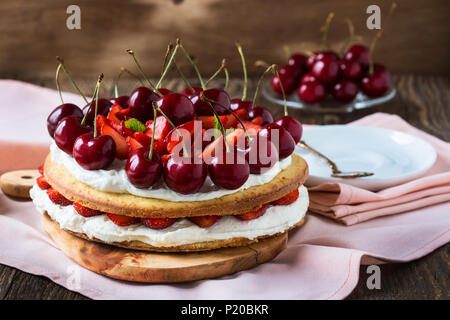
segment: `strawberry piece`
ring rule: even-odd
[[[254,124],[261,126],[263,125],[263,120],[261,116],[257,116],[259,117],[255,117],[251,122]]]
[[[237,218],[241,220],[246,221],[255,219],[261,216],[266,212],[268,205],[269,204],[264,204],[258,209],[245,213],[240,215],[236,215],[236,219]]]
[[[77,203],[73,203],[73,207],[77,213],[84,217],[91,217],[104,214],[103,213],[103,212],[83,206]]]
[[[299,196],[299,192],[297,188],[296,190],[295,190],[283,197],[277,200],[272,202],[273,205],[288,205],[293,203],[297,200]]]
[[[201,216],[191,217],[189,219],[197,225],[202,228],[206,228],[211,226],[218,221],[221,217],[222,216],[214,215],[209,215],[205,216]]]
[[[153,150],[154,150],[161,156],[167,153],[167,149],[165,144],[164,141],[161,141],[155,140],[153,146]]]
[[[194,120],[187,122],[177,127],[177,128],[183,137],[184,142],[188,145],[190,141],[190,146],[194,145],[192,137],[194,134],[194,130],[195,120]],[[174,128],[165,136],[164,140],[168,152],[171,153],[172,151],[175,147],[177,145],[181,142],[181,139],[179,135]]]
[[[204,149],[202,155],[203,159],[209,161],[215,155],[215,151],[217,147],[223,144],[223,136],[220,136],[220,137],[216,139],[207,145]],[[242,129],[237,129],[231,132],[232,133],[227,134],[226,139],[229,146],[232,147],[235,145],[238,139],[246,139],[245,131]]]
[[[45,174],[44,173],[44,165],[43,165],[41,166],[40,166],[38,170],[41,175]]]
[[[143,145],[138,142],[137,140],[130,136],[126,138],[127,152],[128,156],[129,155],[134,151],[140,148],[143,148]]]
[[[146,147],[150,146],[151,142],[151,137],[148,136],[142,132],[138,131],[137,131],[133,133],[133,138],[143,146]]]
[[[250,136],[256,135],[262,127],[263,126],[250,122],[252,121],[244,121],[243,123]],[[241,126],[240,122],[237,126],[238,128],[242,128],[242,124]]]
[[[108,111],[107,119],[111,120],[109,121],[117,122],[119,123],[122,119],[118,117],[117,118],[117,113],[122,110],[122,107],[118,104],[113,104],[115,105],[111,106],[109,113]]]
[[[71,201],[66,198],[60,193],[56,190],[50,187],[50,188],[46,190],[47,194],[52,202],[58,205],[65,206],[71,205],[72,203],[72,201]]]
[[[172,225],[177,219],[173,218],[142,218],[141,220],[144,225],[152,229],[163,229],[168,227]]]
[[[44,176],[41,176],[36,179],[37,185],[38,185],[40,189],[45,190],[51,188],[51,185],[49,184]]]
[[[133,217],[121,215],[114,214],[110,213],[106,213],[106,214],[111,221],[115,224],[119,226],[127,226],[138,223],[140,220],[140,218]]]
[[[115,116],[120,119],[126,119],[130,114],[130,108],[127,108],[120,110],[116,112]]]
[[[157,140],[161,140],[165,138],[171,129],[172,128],[170,124],[165,117],[161,116],[157,116],[155,122],[156,120],[155,129],[155,139]],[[151,139],[153,128],[153,120],[150,120],[146,122],[147,131],[146,129],[145,134],[149,136]]]
[[[172,154],[165,154],[161,156],[161,161],[163,165],[164,166],[165,166],[171,155]]]
[[[115,143],[116,147],[116,154],[117,158],[121,159],[125,159],[126,158],[128,153],[128,149],[127,145],[126,138],[124,137],[118,132],[109,125],[105,123],[104,123],[100,131],[102,135],[108,135],[112,137]]]

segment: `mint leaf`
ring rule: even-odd
[[[146,128],[144,124],[138,120],[134,118],[130,119],[125,121],[125,127],[130,129],[134,131],[134,132],[138,131],[142,132],[146,131]]]

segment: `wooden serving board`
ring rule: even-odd
[[[281,235],[268,238],[247,246],[232,248],[223,248],[209,251],[186,253],[157,253],[125,249],[82,239],[64,230],[46,214],[43,214],[43,227],[56,244],[67,256],[80,265],[92,271],[112,278],[137,282],[160,283],[184,282],[197,280],[214,278],[248,269],[272,259],[286,247],[288,237],[287,232]]]

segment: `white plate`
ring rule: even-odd
[[[336,163],[340,171],[361,171],[374,172],[373,176],[354,179],[343,179],[331,177],[331,170],[324,160],[297,145],[295,152],[304,158],[309,166],[309,177],[306,183],[307,186],[314,186],[326,182],[340,182],[375,191],[406,182],[422,176],[436,161],[436,153],[433,147],[425,141],[416,137],[398,131],[380,128],[343,125],[328,125],[304,128],[302,139],[309,145],[323,154]]]

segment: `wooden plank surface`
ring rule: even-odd
[[[345,123],[359,118],[373,111],[380,111],[399,115],[415,126],[444,140],[450,141],[450,78],[446,75],[420,75],[402,74],[394,77],[394,82],[398,90],[398,95],[393,101],[369,111],[361,111],[351,115],[338,116],[332,115],[325,115],[321,116],[303,113],[299,111],[290,111],[304,123],[314,123],[318,124],[333,123]],[[449,299],[450,285],[448,270],[450,269],[450,243],[422,258],[408,263],[381,265],[381,290],[368,290],[366,286],[367,275],[365,266],[361,266],[360,273],[360,281],[349,299]],[[46,278],[29,274],[7,266],[0,265],[0,299],[87,299],[83,296],[70,291],[52,282]],[[241,89],[241,80],[233,79],[230,88],[231,96],[238,96]],[[43,79],[29,78],[28,81],[54,88],[53,79]],[[171,80],[167,82],[168,87],[181,88],[182,84],[177,80]],[[276,115],[282,114],[281,108],[274,105],[266,104]],[[126,92],[136,85],[132,82],[123,83],[122,90]],[[83,88],[87,90],[93,85],[94,81],[83,82]],[[252,90],[255,83],[253,78],[250,82]]]

